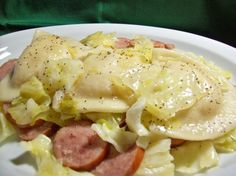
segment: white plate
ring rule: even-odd
[[[97,31],[112,32],[116,32],[120,36],[131,36],[140,34],[148,37],[152,39],[161,40],[161,41],[175,44],[176,47],[183,50],[193,52],[206,58],[212,61],[223,68],[228,70],[235,76],[232,80],[233,83],[236,83],[236,49],[232,47],[214,40],[210,39],[200,36],[184,32],[173,30],[161,28],[136,25],[114,24],[82,24],[80,25],[72,25],[56,26],[41,28],[40,29],[53,33],[60,35],[71,37],[75,39],[80,39],[92,33]],[[0,64],[11,58],[17,58],[25,47],[30,43],[33,34],[36,29],[30,29],[5,35],[0,37],[0,48],[4,47],[8,47],[8,51],[12,54],[3,60],[0,60]],[[236,152],[234,153],[221,155],[220,164],[218,167],[212,169],[206,173],[200,175],[209,176],[220,176],[224,174],[228,176],[233,176],[236,168]],[[5,158],[9,158],[7,153],[13,153],[19,150],[13,150],[13,147],[6,148],[0,147],[0,175],[16,176],[16,172],[21,175],[25,169],[25,174],[32,173],[32,168],[23,166],[19,169],[20,168],[12,168],[7,166],[3,167],[1,164],[1,160]]]

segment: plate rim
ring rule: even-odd
[[[223,45],[232,49],[236,52],[236,48],[230,45],[220,41],[213,39],[212,38],[197,34],[192,32],[188,32],[183,30],[178,30],[178,29],[162,27],[149,25],[136,24],[122,23],[77,23],[79,24],[74,23],[72,24],[62,24],[46,26],[29,28],[29,29],[20,30],[12,32],[6,34],[0,35],[0,40],[11,35],[17,35],[18,33],[29,32],[33,31],[37,29],[42,30],[50,30],[54,28],[74,27],[78,27],[82,26],[86,27],[95,26],[122,26],[143,28],[156,29],[162,30],[166,32],[173,32],[181,34],[188,35],[194,37],[200,38],[204,40],[208,40],[212,42],[215,42],[221,45]]]
[[[74,29],[78,28],[85,29],[90,29],[94,28],[99,30],[93,30],[96,31],[102,31],[106,29],[114,29],[113,32],[120,33],[133,34],[133,33],[142,35],[147,36],[156,36],[162,37],[168,40],[172,40],[180,42],[185,44],[194,48],[199,48],[200,50],[209,52],[209,53],[217,55],[229,61],[234,63],[236,66],[236,58],[235,60],[236,53],[236,49],[234,47],[219,41],[203,36],[189,32],[174,29],[152,26],[150,26],[135,24],[111,23],[84,23],[80,24],[74,24],[56,25],[43,27],[39,27],[28,29],[18,31],[10,33],[0,36],[0,44],[12,37],[20,35],[27,35],[31,32],[33,34],[35,30],[39,29],[40,30],[44,30],[53,33],[55,31],[59,36],[61,32],[60,33],[56,32],[66,28],[70,28]],[[156,32],[159,35],[155,35]],[[111,31],[113,30],[108,30]]]

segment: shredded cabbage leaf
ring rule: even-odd
[[[129,57],[138,56],[142,58],[144,63],[145,62],[150,63],[152,59],[152,56],[153,44],[150,39],[148,39],[142,36],[138,36],[131,40],[135,43],[134,47],[126,48],[116,49],[116,52],[126,56]],[[111,33],[105,34],[102,32],[97,32],[93,34],[92,34],[81,40],[81,43],[85,45],[90,46],[94,48],[101,47],[101,46],[114,48],[115,47],[115,43],[118,39],[116,38],[115,33]]]
[[[106,118],[102,118],[97,120],[96,123],[92,124],[91,128],[105,141],[106,141],[112,144],[118,152],[124,152],[136,143],[137,136],[136,134],[119,127],[119,123],[117,121],[115,117],[109,117],[109,116]]]
[[[148,39],[142,36],[137,36],[137,37],[133,39],[134,44],[135,43],[134,47],[128,48],[117,49],[117,52],[122,54],[123,55],[130,57],[136,56],[141,57],[143,62],[146,63],[151,63],[152,59],[153,43]]]
[[[12,104],[8,111],[16,122],[17,124],[22,125],[29,124],[33,124],[36,120],[38,115],[49,110],[49,106],[51,102],[50,96],[45,92],[42,84],[36,77],[32,77],[30,80],[23,84],[20,88],[20,96],[13,100],[11,104]]]
[[[232,130],[223,136],[214,140],[213,141],[215,147],[218,152],[232,152],[236,150],[236,129],[234,129]]]
[[[7,138],[15,134],[15,130],[13,126],[10,124],[6,118],[3,113],[0,112],[0,143],[2,142]]]
[[[140,97],[128,110],[126,113],[126,122],[129,129],[130,130],[134,132],[138,135],[138,138],[136,142],[136,145],[144,149],[145,149],[148,147],[150,140],[150,133],[146,127],[142,124],[142,115],[145,107],[146,101],[144,97]]]
[[[22,142],[22,144],[26,149],[28,151],[36,158],[37,168],[38,171],[37,176],[92,176],[94,175],[88,172],[77,172],[69,168],[62,166],[62,164],[53,156],[52,149],[52,143],[51,139],[44,135],[39,135],[38,137],[33,140],[29,142]]]
[[[30,80],[21,85],[20,90],[20,95],[22,99],[34,99],[34,100],[37,104],[41,104],[48,105],[51,103],[50,97],[46,92],[44,89],[43,85],[36,77],[32,77]],[[13,103],[14,105],[14,100]]]
[[[144,149],[145,149],[149,146],[150,142],[150,136],[149,135],[147,136],[138,136],[138,139],[136,141],[136,145]]]
[[[78,103],[78,99],[74,98],[73,97],[70,93],[64,93],[63,91],[59,90],[60,91],[56,91],[53,97],[52,106],[53,110],[61,114],[61,119],[65,120],[73,118],[76,118],[78,121],[80,118],[80,113],[77,107],[78,107],[79,101]]]
[[[70,115],[80,116],[78,115],[80,114],[77,108],[78,103],[70,94],[66,94],[63,98],[61,102],[60,103],[59,108],[61,112],[62,113]]]
[[[26,103],[21,103],[16,105],[9,108],[8,111],[11,115],[11,117],[15,120],[17,124],[21,125],[32,124],[37,120],[37,116],[41,113],[45,112],[49,110],[49,106],[39,105],[31,98],[29,99],[28,99]]]
[[[139,98],[137,102],[132,105],[128,110],[126,114],[126,122],[128,126],[129,129],[134,132],[140,136],[147,136],[149,135],[149,131],[146,128],[142,123],[141,121],[142,113],[145,107],[146,102],[145,98],[141,97],[142,98]]]
[[[8,111],[13,119],[15,120],[17,124],[22,125],[30,124],[32,125],[39,119],[44,119],[42,120],[53,122],[61,126],[65,125],[67,122],[60,118],[60,114],[56,112],[50,108],[51,99],[44,89],[42,82],[39,81],[36,77],[32,77],[29,81],[25,82],[20,88],[20,96],[13,100],[9,109],[8,107]]]
[[[144,157],[142,162],[140,166],[135,175],[136,176],[174,176],[174,166],[172,162],[173,161],[173,157],[170,154],[170,143],[171,143],[170,139],[162,139],[151,143],[145,151]]]
[[[98,32],[94,33],[88,36],[80,41],[82,44],[90,46],[94,48],[95,48],[102,45],[103,46],[109,47],[113,47],[114,46],[114,42],[118,39],[115,37],[115,33],[111,33],[105,34],[102,32]]]
[[[205,171],[205,170],[218,165],[219,159],[218,155],[216,151],[212,142],[208,141],[202,141],[198,142],[187,142],[179,147],[171,149],[171,153],[174,158],[175,169],[176,173],[180,174],[181,175],[191,175]],[[187,156],[188,157],[183,157],[183,156]]]

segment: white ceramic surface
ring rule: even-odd
[[[40,29],[59,35],[71,37],[78,40],[96,31],[111,32],[116,32],[120,36],[125,36],[130,37],[134,35],[144,35],[152,39],[175,44],[176,47],[183,50],[193,52],[206,58],[213,61],[217,65],[233,73],[234,77],[231,81],[236,84],[236,49],[232,47],[214,40],[200,36],[184,32],[161,28],[136,25],[116,24],[83,24],[79,25],[70,25],[56,26],[41,28]],[[34,175],[34,171],[32,167],[26,165],[14,166],[8,161],[23,153],[22,152],[19,145],[13,142],[5,146],[0,147],[0,176],[27,176]],[[35,29],[31,29],[0,36],[0,48],[8,47],[7,51],[11,53],[11,55],[5,58],[0,60],[0,65],[7,60],[18,57],[23,50],[31,41]],[[218,167],[214,168],[203,174],[199,174],[199,176],[220,176],[224,175],[231,176],[235,176],[236,162],[236,152],[229,154],[222,154],[220,157],[220,164]]]

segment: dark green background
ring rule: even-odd
[[[149,25],[186,31],[205,36],[218,40],[236,47],[236,0],[126,0],[59,0],[0,0],[0,35],[19,30],[42,26],[56,25],[61,24],[88,23],[123,23]]]

